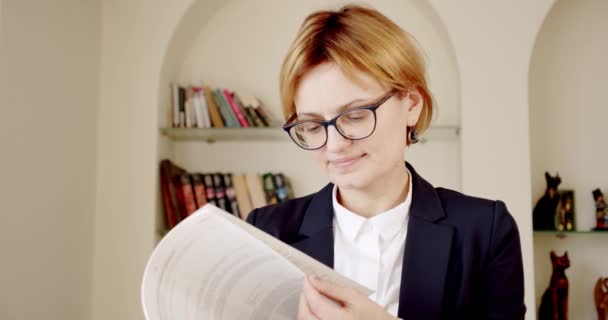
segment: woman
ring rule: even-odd
[[[283,63],[280,88],[285,113],[288,118],[284,128],[299,147],[309,150],[332,182],[317,193],[280,204],[254,210],[246,219],[252,224],[333,268],[338,272],[374,290],[370,297],[319,279],[306,278],[300,299],[299,319],[512,319],[523,319],[525,313],[522,257],[517,227],[503,202],[475,198],[447,189],[435,188],[421,177],[402,157],[408,145],[417,142],[419,134],[429,127],[433,111],[432,99],[425,78],[424,64],[410,37],[394,23],[377,11],[359,6],[346,6],[340,10],[315,12],[306,18]]]

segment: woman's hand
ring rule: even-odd
[[[388,313],[377,304],[364,295],[353,289],[342,287],[329,282],[321,280],[313,276],[310,276],[305,279],[303,288],[300,298],[298,316],[298,320],[323,320],[327,319],[336,320],[356,320],[363,319],[392,320],[397,319]]]

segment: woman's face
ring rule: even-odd
[[[319,149],[311,151],[331,182],[343,189],[364,189],[375,181],[379,181],[398,170],[400,166],[404,166],[404,152],[407,141],[407,126],[413,126],[417,122],[423,102],[418,90],[411,90],[405,95],[394,95],[376,110],[376,127],[372,135],[362,140],[349,140],[340,135],[334,126],[328,126],[328,139],[326,145]],[[376,103],[390,91],[365,73],[356,74],[358,81],[350,80],[335,63],[325,63],[314,68],[302,78],[294,98],[298,120],[313,119],[329,120],[345,110]]]

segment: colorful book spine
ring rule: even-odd
[[[233,113],[236,117],[238,122],[239,122],[240,127],[246,128],[250,127],[250,126],[245,116],[241,110],[239,108],[232,97],[232,95],[227,89],[223,89],[223,94],[231,109]]]
[[[191,179],[194,191],[194,196],[196,203],[196,207],[199,208],[203,206],[207,203],[205,185],[204,187],[203,176],[200,174],[192,174]]]
[[[189,174],[185,173],[176,177],[179,188],[178,191],[178,198],[180,199],[181,205],[186,215],[189,215],[195,212],[197,208],[192,186]]]
[[[274,180],[276,188],[276,194],[278,202],[284,202],[288,200],[289,198],[289,194],[290,194],[285,178],[283,174],[279,173],[274,175]]]
[[[222,117],[218,107],[216,103],[210,88],[206,86],[203,89],[209,111],[209,113],[211,120],[212,127],[217,128],[225,128],[225,123]]]
[[[271,173],[267,173],[262,175],[263,182],[263,186],[267,204],[274,204],[278,203],[278,200],[276,192],[277,189],[276,184],[274,180],[274,175]]]
[[[213,91],[216,102],[220,109],[220,111],[226,122],[228,128],[235,128],[239,127],[239,124],[232,112],[230,107],[228,105],[220,89],[217,89]]]
[[[218,204],[218,207],[226,211],[231,213],[231,209],[228,203],[226,196],[226,190],[224,185],[223,176],[221,173],[217,173],[213,174],[213,183],[215,190],[216,199]]]

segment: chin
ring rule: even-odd
[[[363,189],[370,184],[370,179],[367,175],[362,172],[352,172],[347,174],[339,173],[333,173],[330,178],[331,182],[343,189]]]

